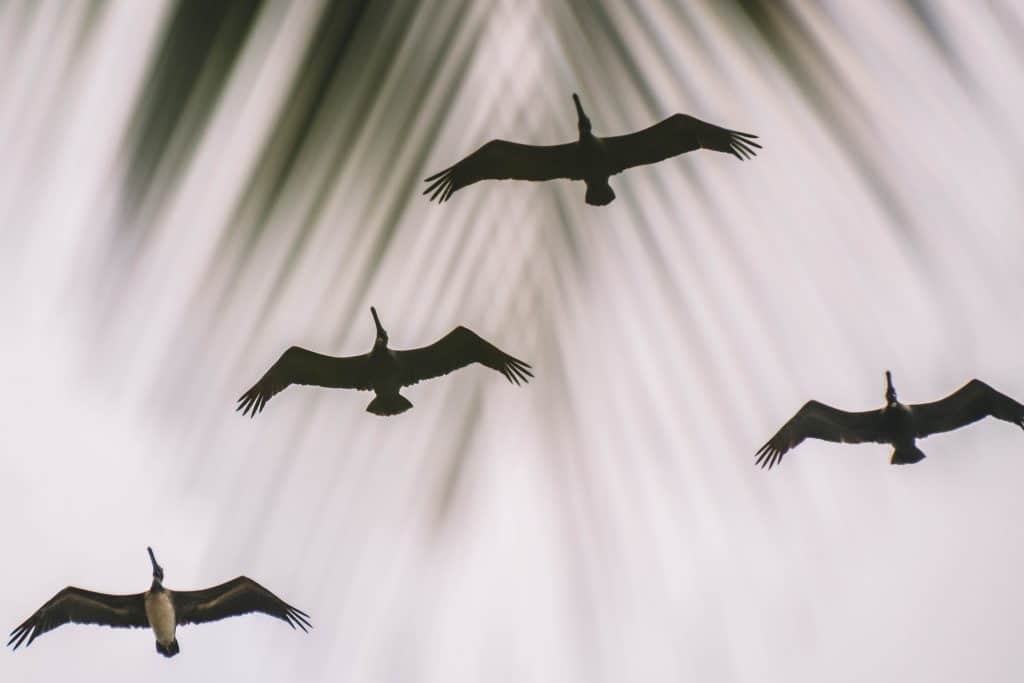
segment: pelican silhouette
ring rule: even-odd
[[[374,346],[370,352],[361,356],[336,357],[319,354],[296,346],[289,348],[255,385],[239,398],[236,410],[253,417],[263,409],[268,400],[291,384],[375,391],[376,395],[365,410],[383,416],[400,414],[414,405],[399,393],[402,387],[440,376],[474,363],[480,363],[500,372],[512,383],[526,383],[532,374],[530,365],[503,352],[467,328],[459,326],[430,346],[407,350],[388,349],[388,337],[374,307],[370,308],[377,331]]]
[[[294,628],[301,628],[305,633],[311,626],[307,614],[285,603],[255,581],[243,576],[207,589],[191,591],[171,591],[162,586],[164,574],[151,548],[147,548],[152,565],[152,584],[146,592],[127,595],[114,595],[95,592],[69,586],[59,592],[12,632],[8,644],[15,650],[23,644],[27,647],[39,636],[67,623],[97,624],[114,627],[139,628],[151,627],[156,635],[156,651],[168,658],[180,652],[175,632],[178,625],[209,622],[254,612],[261,612],[285,621]]]
[[[1024,427],[1024,406],[977,379],[972,380],[951,395],[931,403],[908,405],[898,402],[890,371],[886,371],[886,405],[878,410],[859,412],[846,412],[813,400],[806,403],[757,453],[756,463],[769,469],[780,462],[784,454],[807,438],[815,438],[834,442],[853,443],[871,442],[892,444],[891,464],[913,464],[927,457],[917,447],[915,441],[933,434],[951,431],[990,416]]]
[[[536,146],[510,142],[498,139],[492,140],[454,165],[425,179],[429,184],[423,194],[430,194],[430,200],[447,201],[455,191],[482,180],[493,179],[510,179],[536,181],[559,179],[583,180],[586,184],[586,204],[603,206],[612,202],[616,197],[608,183],[609,177],[632,167],[653,163],[701,148],[731,154],[741,160],[753,157],[761,145],[754,141],[758,136],[722,128],[684,114],[676,114],[646,129],[626,135],[602,138],[593,135],[590,120],[584,112],[578,94],[572,95],[577,110],[579,141],[553,146]]]

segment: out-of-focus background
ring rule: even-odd
[[[0,8],[0,512],[5,524],[0,580],[0,621],[11,629],[66,584],[115,593],[145,590],[150,570],[144,546],[153,544],[170,588],[203,588],[244,572],[313,616],[311,635],[255,615],[180,631],[181,656],[159,658],[150,633],[69,625],[0,660],[3,681],[176,680],[459,682],[674,681],[1020,681],[1024,668],[1018,637],[1024,625],[1024,434],[996,420],[922,442],[929,459],[910,468],[888,466],[889,448],[807,442],[769,473],[753,467],[754,451],[811,396],[850,410],[880,407],[888,368],[905,402],[936,400],[975,376],[1024,399],[1024,162],[1024,6],[1016,2],[578,2],[455,0],[431,3],[6,0]],[[599,135],[634,131],[678,111],[761,136],[765,149],[753,162],[701,151],[612,179],[618,198],[609,208],[586,207],[581,183],[479,183],[440,207],[420,196],[424,179],[495,137],[549,145],[576,137],[571,93],[578,91]],[[234,402],[291,343],[335,354],[365,353],[373,342],[369,305],[377,305],[395,347],[422,346],[462,323],[535,366],[536,380],[522,389],[479,367],[408,390],[415,410],[387,420],[364,413],[370,394],[292,387],[251,422],[233,412]]]

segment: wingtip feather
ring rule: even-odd
[[[783,454],[770,440],[762,446],[756,453],[755,462],[755,466],[759,466],[763,469],[770,469],[780,461]]]
[[[438,178],[449,171],[453,167],[448,167],[443,170],[436,173],[424,179],[424,182],[430,182]]]

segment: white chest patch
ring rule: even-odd
[[[168,591],[162,591],[155,594],[147,593],[145,597],[145,609],[147,618],[155,634],[157,641],[164,645],[171,643],[175,638],[176,623],[173,604]]]

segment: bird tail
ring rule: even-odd
[[[156,648],[157,652],[169,658],[179,653],[180,649],[177,640],[175,639],[165,646],[158,641],[156,641]]]
[[[926,456],[921,450],[917,448],[915,444],[900,446],[896,446],[892,454],[890,463],[894,465],[913,464],[922,461]]]
[[[367,411],[374,414],[384,416],[388,416],[400,414],[413,407],[413,404],[404,397],[397,393],[390,395],[377,395],[366,408]]]
[[[598,206],[604,206],[610,204],[615,198],[615,194],[606,179],[602,181],[588,181],[586,187],[587,187],[585,199],[587,204]]]

